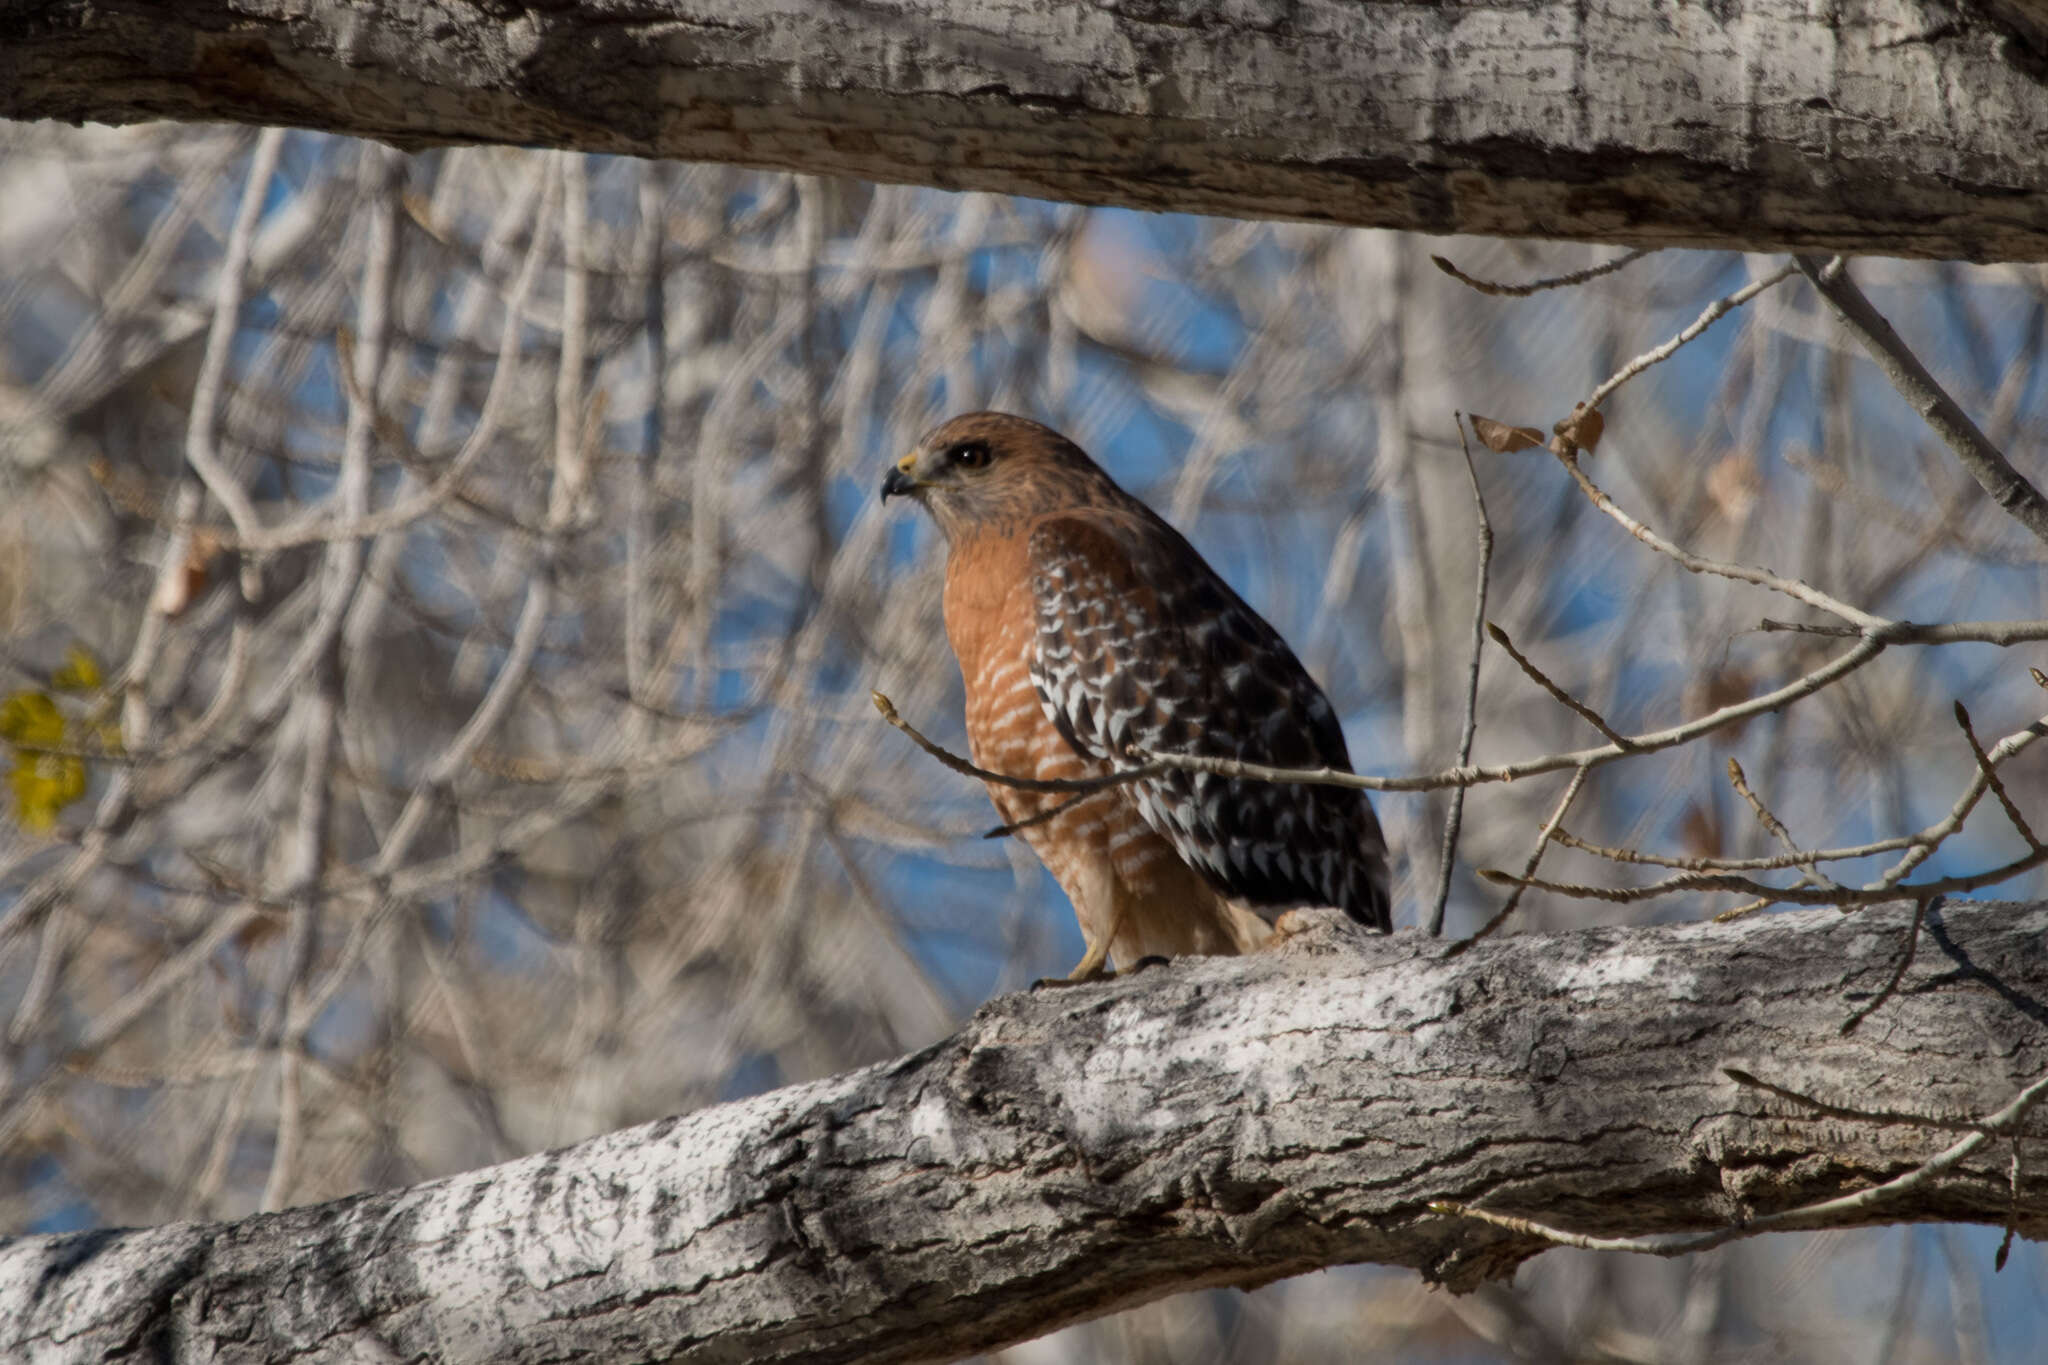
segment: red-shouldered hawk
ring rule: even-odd
[[[928,434],[884,479],[882,497],[907,494],[926,506],[948,542],[944,621],[965,681],[967,734],[974,763],[995,773],[1042,780],[1090,777],[1128,765],[1127,748],[1217,756],[1285,767],[1350,767],[1340,725],[1327,699],[1277,633],[1231,590],[1184,538],[1056,431],[1015,415],[978,412],[953,418]],[[1334,906],[1375,930],[1390,929],[1385,842],[1365,792],[1322,785],[1272,784],[1172,771],[1100,792],[1057,817],[1020,831],[1071,899],[1089,949],[1073,975],[1079,979],[1147,955],[1245,952],[1267,938],[1266,925],[1291,906]],[[1006,824],[1035,816],[1068,798],[987,783],[994,804]]]

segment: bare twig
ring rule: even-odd
[[[1974,731],[1968,711],[1959,699],[1954,702],[1954,714],[1972,753],[1982,779],[1998,800],[2009,820],[2031,850],[2039,850],[2044,846],[2010,797],[1993,764]]]
[[[996,839],[1013,835],[1023,830],[1050,822],[1077,806],[1101,794],[1100,790],[1077,793],[1041,811],[1014,821],[996,826],[984,832],[981,838]]]
[[[1595,409],[1618,388],[1645,370],[1669,358],[1726,314],[1788,278],[1795,272],[1795,266],[1788,265],[1755,280],[1710,304],[1696,320],[1666,342],[1638,356],[1601,384],[1579,405],[1585,410]]]
[[[1161,774],[1174,765],[1163,760],[1094,777],[1073,779],[1032,779],[994,772],[980,767],[952,753],[927,738],[900,715],[889,698],[878,691],[871,691],[871,699],[883,719],[903,733],[928,754],[956,773],[999,785],[1032,792],[1089,795],[1114,787]]]
[[[1995,1138],[2014,1130],[2048,1092],[2048,1074],[2025,1087],[2006,1107],[1984,1118],[1961,1140],[1900,1177],[1856,1193],[1752,1219],[1707,1233],[1666,1237],[1607,1238],[1577,1234],[1529,1219],[1506,1215],[1450,1201],[1440,1201],[1430,1206],[1437,1212],[1471,1218],[1556,1243],[1585,1250],[1618,1251],[1661,1256],[1685,1255],[1766,1232],[1794,1229],[1869,1211],[1937,1179]]]
[[[1613,744],[1625,750],[1634,750],[1634,743],[1614,729],[1591,707],[1581,702],[1547,676],[1515,646],[1505,631],[1492,622],[1487,622],[1485,628],[1490,636],[1528,676],[1559,702],[1586,720]]]
[[[1747,803],[1758,821],[1777,841],[1794,860],[1793,865],[1800,867],[1817,884],[1831,886],[1837,884],[1818,869],[1817,860],[1811,853],[1800,849],[1787,830],[1749,785],[1739,762],[1731,755],[1727,762],[1727,773],[1732,787]]]
[[[1478,687],[1483,654],[1485,616],[1494,539],[1465,428],[1463,412],[1453,414],[1475,508],[1477,555],[1472,649],[1467,674],[1465,710],[1456,766],[1468,766],[1476,736]],[[1426,929],[1431,937],[1441,936],[1454,870],[1463,816],[1465,787],[1453,788],[1446,818],[1436,893]],[[1437,264],[1448,265],[1440,257]]]
[[[1795,268],[1806,277],[1868,351],[1891,384],[1947,446],[1995,503],[2040,539],[2048,543],[2048,497],[2018,472],[1930,373],[1850,278],[1844,259],[1801,255],[1794,257]]]
[[[1500,928],[1519,906],[1526,887],[1530,882],[1563,818],[1581,791],[1591,770],[1589,766],[1581,766],[1575,771],[1572,779],[1554,807],[1525,863],[1521,881],[1510,894],[1505,904],[1474,934],[1451,945],[1444,955],[1447,959],[1460,955],[1474,944],[1490,936]],[[1488,873],[1483,869],[1480,874],[1484,878]]]
[[[246,265],[254,235],[284,145],[285,128],[266,128],[259,136],[251,158],[247,188],[239,205],[215,288],[214,314],[193,395],[185,439],[185,459],[228,513],[240,536],[256,535],[262,524],[252,502],[218,455],[218,433],[223,383],[232,345],[240,329],[240,313],[246,282]],[[260,577],[245,574],[245,583],[260,591]]]
[[[1903,886],[1881,881],[1862,888],[1773,887],[1737,875],[1686,873],[1643,887],[1605,887],[1521,877],[1496,869],[1482,869],[1479,874],[1483,879],[1507,886],[1522,884],[1557,895],[1622,904],[1641,902],[1684,891],[1730,891],[1756,896],[1768,903],[1779,903],[1849,907],[1895,903],[1939,894],[1968,892],[2003,882],[2048,863],[2048,850],[2039,850],[1982,872],[1947,877]]]
[[[1670,748],[1749,717],[1776,711],[1827,686],[1867,664],[1886,648],[1885,640],[1873,635],[1862,638],[1856,646],[1788,684],[1744,702],[1731,704],[1676,726],[1627,737],[1628,747],[1611,743],[1591,749],[1551,754],[1507,764],[1469,766],[1426,775],[1399,777],[1370,777],[1332,768],[1288,769],[1211,757],[1132,750],[1135,758],[1172,767],[1230,777],[1275,782],[1303,782],[1378,791],[1425,791],[1460,785],[1515,781],[1530,776],[1584,766],[1598,767],[1635,753]]]
[[[1557,457],[1590,501],[1637,539],[1696,574],[1712,574],[1770,589],[1835,615],[1852,624],[1866,638],[1879,631],[1888,645],[1899,624],[1865,611],[1805,583],[1761,568],[1696,555],[1663,537],[1619,507],[1610,496],[1590,479],[1575,456],[1563,453]]]
[[[1808,862],[1818,863],[1851,860],[1893,851],[1931,849],[1959,830],[1989,785],[1984,772],[2020,752],[2048,732],[2048,716],[2004,738],[1987,753],[1976,778],[1966,788],[1943,819],[1916,832],[1845,847],[1813,850],[1793,850],[1784,854],[1742,859],[1703,857],[1681,858],[1596,845],[1560,829],[1553,837],[1555,841],[1612,861],[1666,867],[1695,872],[1715,871],[1722,872],[1763,871],[1806,866]]]
[[[1572,768],[1596,768],[1632,754],[1672,747],[1749,717],[1777,710],[1825,687],[1866,664],[1885,649],[1883,640],[1867,636],[1853,649],[1788,684],[1745,702],[1730,704],[1681,725],[1624,738],[1624,743],[1549,755],[1498,765],[1465,766],[1425,775],[1380,778],[1331,767],[1286,768],[1212,756],[1130,749],[1127,754],[1140,765],[1088,779],[1038,780],[996,773],[976,766],[929,740],[903,720],[886,697],[871,693],[883,717],[918,743],[927,753],[958,773],[1022,790],[1054,792],[1090,792],[1142,780],[1167,769],[1203,772],[1235,779],[1334,786],[1373,791],[1426,791],[1501,782]]]
[[[1442,255],[1433,255],[1429,258],[1439,270],[1483,294],[1500,297],[1527,297],[1543,291],[1579,285],[1616,272],[1653,252],[1657,248],[1642,248],[1629,251],[1621,256],[1582,270],[1521,284],[1505,284],[1485,281],[1467,274]]]
[[[1993,621],[1922,624],[1900,621],[1885,628],[1888,643],[1898,645],[1942,645],[1958,643],[1986,643],[2002,646],[2048,640],[2048,620],[2029,621]],[[1789,622],[1764,617],[1758,627],[1764,633],[1791,632],[1818,636],[1854,637],[1863,633],[1858,627]]]

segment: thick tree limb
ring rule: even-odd
[[[1892,1000],[1848,1037],[1842,1019],[1888,980],[1909,911],[1803,912],[1718,924],[1487,941],[1452,963],[1425,937],[1354,938],[1340,921],[1321,921],[1283,948],[1247,959],[1186,961],[1102,985],[999,998],[950,1040],[896,1062],[676,1118],[449,1180],[229,1223],[26,1239],[0,1249],[0,1357],[34,1360],[97,1359],[118,1349],[162,1360],[347,1359],[713,1361],[942,1359],[1186,1288],[1253,1284],[1343,1261],[1400,1263],[1461,1290],[1507,1272],[1546,1242],[1429,1206],[1442,1200],[1596,1237],[1711,1229],[1867,1188],[1910,1172],[1955,1143],[1956,1124],[1998,1112],[2048,1069],[2048,904],[1965,904],[1929,911],[1919,953]],[[1833,1226],[1930,1219],[2006,1222],[2032,1238],[2048,1234],[2048,1137],[2028,1137],[2016,1193],[2005,1138],[1887,1201],[1859,1202],[1815,1222]]]
[[[0,116],[124,122],[161,118],[291,124],[377,137],[408,147],[450,142],[508,142],[753,165],[1161,209],[1635,244],[1807,249],[1975,259],[2048,259],[2048,184],[2039,172],[2048,123],[2037,0],[1996,0],[1939,12],[1913,0],[1582,5],[1574,0],[1493,0],[1474,4],[1165,0],[877,0],[852,7],[819,0],[611,0],[511,7],[474,0],[392,0],[372,8],[326,0],[44,0],[0,6]]]

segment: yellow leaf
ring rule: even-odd
[[[62,808],[84,796],[87,786],[87,770],[79,756],[46,752],[65,744],[66,718],[48,694],[23,690],[0,700],[0,736],[16,746],[10,780],[17,818],[23,828],[41,833],[52,829]]]
[[[11,777],[18,819],[23,828],[44,833],[53,828],[63,807],[81,798],[86,792],[86,773],[84,763],[75,756],[17,751]]]
[[[74,645],[69,652],[65,662],[51,677],[51,686],[58,691],[94,691],[102,685],[102,674],[96,659],[82,647]]]
[[[54,747],[62,744],[65,728],[64,717],[48,694],[37,691],[20,691],[0,700],[0,737],[20,746],[41,747]]]

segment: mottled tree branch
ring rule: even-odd
[[[2035,1135],[2016,1191],[2005,1139],[1937,1165],[1880,1201],[1841,1198],[1910,1175],[1955,1145],[1954,1131],[2009,1107],[2048,1067],[2048,905],[1984,903],[1931,908],[1917,956],[1877,1015],[1886,1025],[1842,1035],[1841,1022],[1892,978],[1908,909],[1788,913],[1724,925],[1599,930],[1485,942],[1453,963],[1424,935],[1373,938],[1320,918],[1281,948],[1246,959],[1188,960],[1100,985],[998,998],[952,1038],[896,1062],[675,1118],[444,1181],[237,1221],[23,1239],[0,1249],[0,1355],[27,1360],[97,1359],[120,1348],[161,1360],[871,1361],[951,1358],[1190,1287],[1244,1285],[1349,1261],[1405,1265],[1457,1290],[1506,1274],[1561,1232],[1581,1240],[1707,1232],[1837,1199],[1801,1227],[1935,1219],[2008,1223],[2029,1237],[2048,1232],[2047,1167]],[[1546,1229],[1543,1236],[1446,1211],[1453,1205]]]
[[[2048,191],[2039,174],[2039,148],[2048,141],[2048,86],[2021,0],[1932,13],[1915,0],[1854,0],[1819,8],[1778,0],[1667,8],[1514,0],[1468,5],[1310,1],[1223,6],[1180,0],[1118,5],[1036,0],[881,0],[852,7],[814,1],[612,0],[507,7],[470,0],[394,0],[374,7],[275,0],[46,0],[0,8],[0,116],[124,122],[164,118],[300,125],[384,139],[407,148],[449,142],[503,142],[752,165],[1158,209],[1634,244],[1825,250],[1984,260],[2048,258]]]

